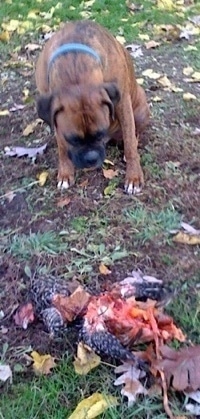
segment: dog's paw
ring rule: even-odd
[[[66,174],[68,173],[63,174],[63,172],[59,171],[58,170],[58,174],[57,181],[58,179],[57,188],[60,190],[65,190],[67,189],[75,183],[74,175],[72,174]]]
[[[142,187],[144,183],[144,178],[142,170],[140,166],[140,164],[139,163],[136,171],[136,169],[132,170],[127,170],[124,188],[126,193],[130,195],[137,195],[141,193]]]
[[[60,180],[59,182],[58,180],[57,187],[59,190],[64,190],[69,188],[70,186],[69,182],[67,181],[69,180]]]

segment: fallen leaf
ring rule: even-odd
[[[104,196],[110,196],[114,194],[116,189],[116,185],[113,183],[109,183],[109,185],[105,188],[103,192],[104,194]]]
[[[39,44],[31,43],[29,43],[25,45],[25,49],[28,51],[32,52],[37,50],[42,48],[41,47]]]
[[[176,242],[184,244],[193,245],[195,245],[200,244],[200,235],[190,234],[183,232],[179,231],[173,238],[173,241]]]
[[[161,45],[160,44],[160,43],[153,40],[148,41],[146,44],[145,42],[145,46],[147,50],[150,49],[155,48]]]
[[[196,100],[197,98],[195,95],[189,92],[185,93],[183,95],[183,100],[187,101]]]
[[[0,364],[0,380],[4,382],[8,380],[8,378],[11,384],[12,382],[12,373],[11,369],[9,365],[6,365]]]
[[[172,85],[171,81],[170,81],[166,75],[165,75],[161,77],[160,77],[158,81],[158,83],[164,87],[171,87]]]
[[[19,27],[20,21],[18,20],[12,19],[6,23],[2,23],[2,25],[1,25],[3,29],[8,31],[9,32],[13,32]]]
[[[48,171],[44,171],[40,173],[37,177],[39,182],[38,181],[39,186],[42,186],[40,187],[44,186],[47,180],[49,175]]]
[[[8,147],[8,146],[4,148],[5,154],[6,155],[11,157],[18,156],[16,157],[21,157],[26,155],[30,158],[33,158],[37,156],[37,154],[42,155],[46,149],[47,145],[48,144],[44,144],[43,146],[31,148],[22,147],[18,146],[14,147]]]
[[[86,188],[88,184],[89,181],[87,177],[87,179],[83,181],[79,184],[79,187],[84,188]]]
[[[2,31],[0,34],[0,41],[4,42],[8,42],[10,39],[10,34],[8,30],[4,30],[6,31]]]
[[[110,164],[108,165],[114,166],[114,164],[111,160],[107,159],[105,159],[104,162],[106,164]]]
[[[103,275],[107,275],[111,274],[111,272],[107,267],[107,266],[102,263],[99,265],[99,272]]]
[[[155,366],[158,370],[162,370],[164,373],[167,381],[168,387],[171,382],[174,389],[180,391],[196,391],[200,386],[200,373],[199,369],[200,355],[200,345],[182,348],[177,351],[165,345],[160,348],[160,352],[163,359],[160,361],[156,361]]]
[[[193,73],[191,77],[192,77],[192,80],[193,78],[196,82],[200,82],[200,72],[197,72],[197,71]]]
[[[154,70],[152,69],[147,69],[143,71],[142,74],[143,76],[148,77],[151,79],[157,80],[155,79],[160,79],[161,75],[160,73],[154,72]]]
[[[61,199],[57,202],[57,206],[61,208],[63,208],[63,207],[68,205],[71,201],[71,198],[67,197],[65,197]]]
[[[158,9],[163,10],[173,10],[175,8],[174,1],[172,0],[157,0],[157,5]]]
[[[95,418],[106,411],[109,407],[113,407],[118,405],[118,401],[117,398],[110,395],[104,395],[100,393],[94,393],[94,394],[87,398],[82,400],[77,406],[75,410],[68,418],[69,419],[91,419]]]
[[[27,303],[26,303],[20,306],[19,307],[16,312],[14,316],[13,316],[15,323],[17,326],[21,326],[24,330],[26,330],[28,326],[28,324],[33,322],[35,318],[33,306],[31,302]]]
[[[10,114],[9,111],[10,110],[0,110],[0,116],[8,116]]]
[[[200,404],[200,390],[195,390],[197,391],[188,392],[184,392],[187,397]]]
[[[162,97],[158,96],[154,96],[152,99],[153,102],[160,102],[164,99]]]
[[[83,314],[87,307],[90,299],[91,295],[84,290],[82,286],[79,286],[69,297],[63,296],[59,294],[54,295],[52,299],[52,303],[62,315],[63,319],[71,322],[72,321],[79,316],[83,315]]]
[[[144,81],[144,79],[142,78],[138,78],[136,79],[138,84],[141,85],[143,85]]]
[[[111,180],[112,179],[118,175],[118,170],[108,169],[103,169],[103,173],[104,177]]]
[[[50,355],[49,354],[41,355],[37,352],[36,351],[32,351],[31,354],[31,356],[34,362],[33,363],[33,368],[35,373],[38,374],[47,375],[51,373],[51,369],[55,367],[56,366],[55,359]]]
[[[147,394],[147,391],[140,381],[140,379],[144,377],[146,373],[137,368],[130,362],[126,362],[121,365],[115,368],[115,370],[114,370],[116,374],[123,373],[120,377],[115,380],[114,385],[116,386],[120,385],[125,384],[121,391],[122,395],[127,397],[128,399],[128,405],[129,407],[133,405],[136,401],[138,393],[139,394]]]
[[[14,104],[14,107],[13,105],[10,109],[9,107],[9,112],[13,112],[24,109],[25,107],[25,105],[19,104]]]
[[[4,195],[6,199],[7,199],[9,203],[12,202],[12,201],[16,195],[13,191],[7,191]]]
[[[119,42],[123,45],[124,45],[126,41],[125,37],[121,35],[117,35],[116,38],[118,41]]]
[[[36,127],[37,127],[38,124],[42,122],[43,121],[39,118],[38,118],[30,124],[27,125],[27,126],[23,131],[22,135],[24,136],[28,136],[34,132]]]
[[[189,233],[197,235],[200,235],[200,230],[199,230],[195,228],[189,224],[184,222],[181,222],[181,226],[183,229]]]
[[[143,56],[143,54],[142,50],[141,45],[135,44],[129,44],[125,46],[127,47],[126,48],[131,56],[134,58],[137,58]]]
[[[138,36],[141,40],[145,41],[149,41],[149,39],[150,39],[148,34],[138,34]]]
[[[188,67],[184,67],[183,69],[183,73],[186,77],[187,76],[191,75],[194,71],[192,67],[190,66],[186,66]]]
[[[94,351],[82,342],[79,342],[77,350],[77,357],[76,357],[74,362],[73,362],[75,370],[76,373],[80,375],[85,375],[90,371],[95,368],[100,364],[101,360],[101,358],[97,355],[96,355]]]

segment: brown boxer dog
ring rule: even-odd
[[[67,188],[74,183],[75,168],[85,168],[100,167],[105,159],[105,146],[108,140],[114,137],[115,132],[119,132],[123,139],[126,164],[125,190],[128,194],[137,193],[144,182],[143,174],[137,149],[138,143],[138,136],[148,123],[149,117],[149,109],[144,91],[137,83],[131,58],[126,50],[106,29],[91,21],[86,20],[67,23],[49,39],[39,57],[36,67],[36,83],[40,94],[37,104],[38,115],[55,130],[59,155],[58,188]]]

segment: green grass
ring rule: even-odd
[[[5,251],[9,252],[14,256],[19,258],[19,260],[26,260],[33,256],[40,256],[44,254],[53,256],[67,251],[68,246],[65,242],[63,238],[53,231],[49,231],[44,233],[31,233],[28,235],[23,234],[21,235],[15,235],[11,236],[10,242],[8,242]]]
[[[154,209],[147,209],[147,207],[139,203],[135,208],[128,210],[124,212],[125,217],[129,219],[132,225],[133,229],[133,240],[140,240],[143,244],[148,241],[155,239],[164,241],[168,240],[170,230],[176,229],[180,226],[180,222],[181,218],[180,214],[172,208],[168,207],[164,209],[159,211]]]

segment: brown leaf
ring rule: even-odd
[[[183,348],[177,351],[165,345],[160,348],[160,352],[162,356],[163,360],[155,362],[156,369],[163,371],[165,375],[167,381],[168,387],[171,382],[175,390],[182,391],[186,390],[187,391],[197,390],[200,386],[200,372],[199,368],[200,360],[200,345],[189,347]]]
[[[20,306],[13,317],[16,325],[21,327],[26,330],[28,326],[28,324],[33,322],[35,317],[32,303],[29,302]]]
[[[151,40],[147,42],[146,41],[145,46],[147,50],[150,49],[155,48],[161,45],[160,44],[160,43],[153,40]]]
[[[128,406],[132,406],[136,401],[137,395],[140,394],[147,394],[147,391],[140,381],[140,379],[144,377],[146,373],[137,368],[130,362],[126,362],[121,365],[115,368],[115,373],[120,374],[118,373],[123,373],[120,377],[115,380],[114,385],[116,386],[120,385],[125,384],[121,391],[122,395],[127,397],[128,399]]]
[[[57,202],[57,206],[61,208],[63,208],[63,207],[68,205],[71,201],[71,198],[67,197],[65,197],[61,199]]]
[[[113,179],[116,175],[117,177],[118,172],[117,170],[109,169],[103,169],[103,173],[104,177],[108,179]]]
[[[81,375],[85,375],[91,370],[95,368],[100,364],[101,360],[101,358],[97,355],[96,355],[94,351],[86,345],[84,343],[80,342],[77,349],[77,357],[76,357],[74,362],[73,362],[76,373]]]
[[[65,297],[59,294],[53,296],[52,300],[52,304],[58,309],[62,316],[64,320],[70,321],[71,322],[72,321],[79,316],[83,315],[84,311],[85,311],[91,297],[91,295],[84,290],[83,287],[79,286],[69,297]]]
[[[107,267],[107,266],[102,263],[99,265],[99,272],[103,275],[107,275],[111,274],[111,272]]]

